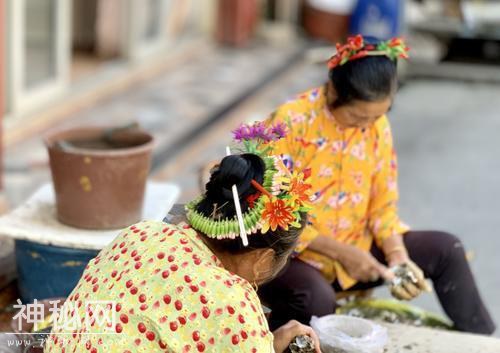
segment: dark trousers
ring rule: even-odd
[[[403,238],[411,259],[424,271],[426,277],[432,280],[434,289],[445,312],[453,322],[457,330],[476,333],[489,334],[494,332],[495,326],[481,298],[465,255],[463,245],[457,237],[447,233],[432,231],[409,231]],[[290,261],[282,272],[273,281],[261,287],[259,294],[264,302],[271,308],[270,326],[273,330],[292,319],[308,324],[312,316],[322,316],[334,313],[336,308],[335,292],[340,290],[338,283],[328,283],[318,270],[299,260],[295,259]],[[368,283],[359,283],[348,290],[360,290],[373,288],[382,285],[382,281]],[[385,259],[381,250],[374,245],[371,250],[372,255],[381,263],[385,263]]]

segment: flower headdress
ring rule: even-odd
[[[216,219],[204,215],[197,211],[197,206],[204,196],[202,196],[186,205],[187,219],[193,228],[212,238],[221,239],[234,239],[240,235],[244,245],[248,245],[247,236],[259,232],[263,235],[270,230],[275,231],[278,227],[287,230],[291,227],[300,228],[301,212],[308,212],[311,208],[311,185],[306,182],[310,175],[309,171],[301,172],[291,172],[284,164],[279,156],[268,155],[272,148],[272,143],[285,136],[286,132],[286,126],[281,124],[267,127],[262,121],[249,125],[242,125],[233,132],[235,141],[241,144],[240,149],[242,153],[253,153],[259,155],[265,163],[265,170],[262,185],[254,180],[250,181],[257,192],[246,199],[249,205],[247,212],[241,213],[239,209],[239,201],[236,186],[233,186],[233,194],[238,215],[230,219]]]
[[[401,38],[394,38],[390,40],[381,42],[377,44],[366,44],[364,38],[360,35],[349,37],[346,44],[336,44],[337,53],[328,60],[328,67],[330,70],[336,67],[341,66],[350,61],[356,60],[368,56],[385,56],[393,60],[400,58],[408,59],[409,57],[408,53],[409,49]]]

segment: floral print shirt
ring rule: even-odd
[[[187,226],[177,226],[155,221],[146,221],[127,228],[89,263],[76,287],[70,295],[59,317],[66,317],[65,325],[61,324],[54,328],[47,343],[45,352],[72,353],[80,352],[93,353],[105,352],[136,353],[166,352],[170,353],[201,352],[231,352],[266,353],[273,352],[273,337],[269,330],[257,294],[249,283],[240,277],[225,270],[221,263],[203,242],[195,231]],[[90,301],[104,301],[116,314],[116,322],[102,326],[103,321],[96,321],[102,314],[86,304]],[[76,319],[79,324],[72,330],[64,327],[69,320]]]
[[[397,177],[397,165],[390,126],[387,118],[383,115],[370,127],[364,129],[354,128],[343,129],[336,122],[327,106],[326,85],[306,92],[279,107],[266,122],[271,123],[285,123],[288,128],[287,136],[275,143],[272,154],[282,155],[290,168],[302,170],[309,169],[312,173],[309,182],[313,185],[314,201],[314,208],[310,213],[310,224],[302,233],[297,250],[298,257],[320,270],[329,281],[338,280],[343,289],[348,289],[356,283],[338,263],[325,256],[307,249],[308,245],[320,234],[368,251],[374,241],[380,246],[384,240],[394,234],[403,234],[410,229],[398,218],[397,205],[398,196]]]

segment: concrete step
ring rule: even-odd
[[[386,348],[385,353],[500,353],[500,340],[498,339],[485,336],[445,331],[391,324],[382,324],[387,327],[390,339],[388,346]]]

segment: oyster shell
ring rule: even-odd
[[[289,351],[292,353],[315,353],[315,349],[313,340],[308,336],[306,335],[300,335],[296,337],[295,337],[293,341],[290,343],[289,347]]]

